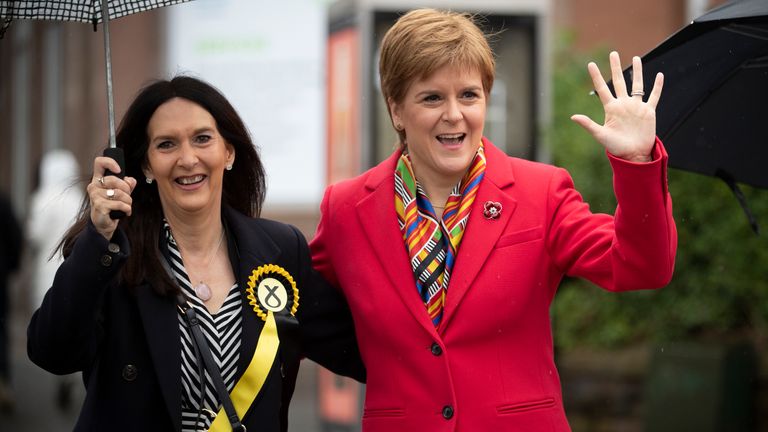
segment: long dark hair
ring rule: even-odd
[[[117,131],[116,143],[125,153],[125,175],[137,178],[137,185],[132,194],[132,215],[119,221],[119,228],[123,229],[131,246],[131,253],[120,273],[120,282],[128,286],[135,286],[147,280],[159,294],[168,295],[176,293],[178,288],[165,271],[160,261],[158,250],[158,240],[162,225],[163,213],[156,184],[147,184],[142,168],[146,165],[149,140],[147,133],[147,127],[152,116],[159,106],[174,98],[182,98],[198,104],[211,114],[221,135],[235,150],[236,157],[231,171],[226,171],[223,180],[222,203],[250,217],[259,217],[266,191],[265,176],[263,166],[245,124],[229,102],[216,88],[198,79],[186,76],[178,76],[170,80],[158,80],[143,88],[129,107]],[[84,229],[90,217],[90,203],[87,196],[77,220],[65,235],[60,246],[65,257],[70,254],[77,237]]]

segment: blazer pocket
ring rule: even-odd
[[[529,241],[537,240],[543,238],[543,229],[540,225],[535,227],[507,234],[500,237],[495,248],[501,248]]]
[[[545,398],[545,399],[526,401],[514,404],[509,404],[497,406],[497,413],[500,415],[506,415],[527,412],[531,411],[551,408],[555,406],[555,398]]]
[[[379,418],[396,417],[400,417],[404,416],[405,410],[401,408],[364,408],[363,418]]]

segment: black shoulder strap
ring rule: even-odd
[[[194,308],[189,306],[184,295],[180,293],[177,297],[178,305],[192,333],[196,348],[196,360],[199,364],[204,363],[205,367],[212,379],[213,383],[226,414],[234,432],[246,432],[246,427],[240,422],[222,377],[220,371],[213,358],[206,339],[199,326],[200,322]],[[204,382],[204,377],[201,373],[200,379]]]

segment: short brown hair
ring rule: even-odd
[[[485,35],[476,24],[475,17],[471,14],[425,8],[413,10],[400,17],[385,35],[382,41],[379,63],[379,70],[382,94],[389,110],[389,102],[401,103],[410,85],[416,80],[425,78],[444,66],[451,65],[479,71],[486,96],[490,93],[495,76],[495,58]],[[404,131],[398,131],[402,145],[404,138]]]

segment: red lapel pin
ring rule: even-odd
[[[501,203],[492,201],[485,201],[483,208],[484,208],[483,213],[485,218],[489,220],[494,220],[499,218],[502,211],[502,207]]]

